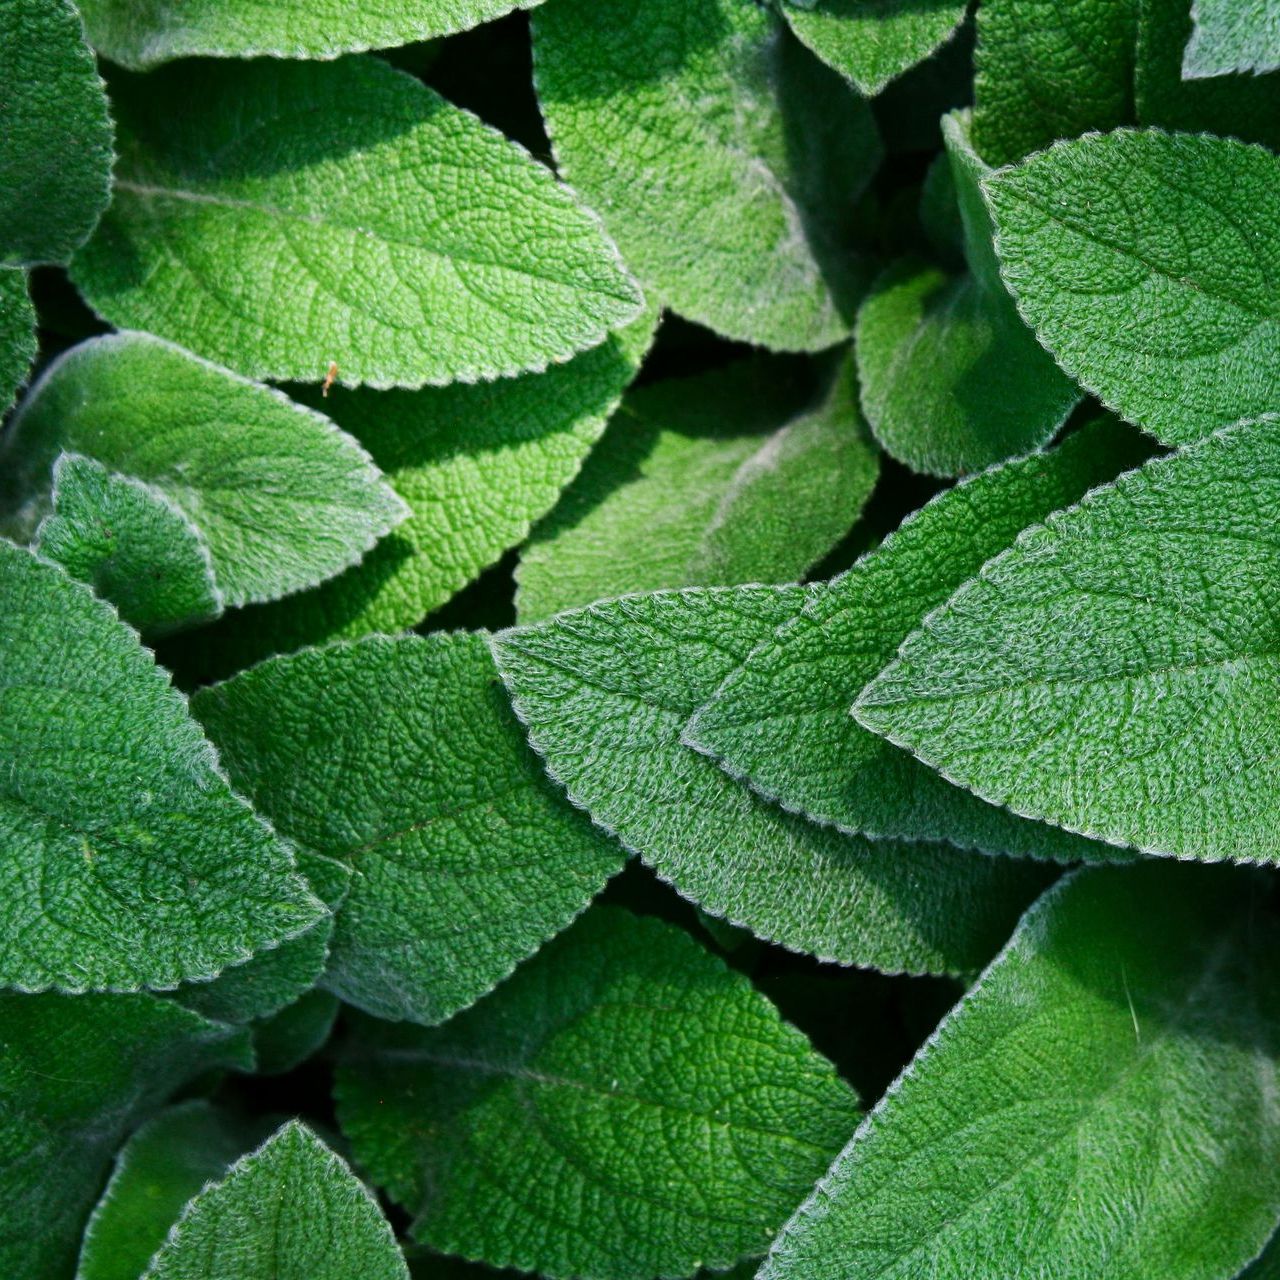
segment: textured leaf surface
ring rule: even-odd
[[[131,1128],[174,1090],[203,1071],[220,1066],[246,1069],[252,1064],[247,1034],[207,1021],[169,1001],[146,995],[105,996],[17,995],[0,995],[0,1273],[14,1277],[61,1277],[71,1274],[85,1217],[91,1209],[115,1149]]]
[[[1133,66],[1139,0],[984,0],[977,13],[978,42],[975,63],[973,141],[979,153],[990,166],[1007,165],[1064,137],[1073,137],[1088,130],[1107,130],[1131,122],[1133,107]]]
[[[1190,78],[1203,78],[1235,73],[1269,72],[1280,66],[1280,7],[1275,0],[1193,0],[1194,31],[1187,45],[1183,62],[1184,74]]]
[[[408,1280],[408,1271],[392,1231],[374,1199],[344,1162],[304,1125],[290,1121],[257,1150],[236,1162],[222,1181],[205,1189],[190,1202],[143,1276],[145,1280],[304,1280]]]
[[[263,1140],[270,1128],[259,1122],[248,1126],[200,1099],[170,1107],[134,1133],[118,1154],[110,1180],[89,1221],[82,1244],[76,1280],[138,1280],[187,1202],[208,1182],[223,1176],[231,1162]]]
[[[0,415],[6,412],[27,375],[36,355],[35,313],[27,289],[26,272],[17,269],[0,267]]]
[[[362,1164],[393,1197],[418,1215],[412,1232],[437,1249],[553,1277],[628,1280],[691,1275],[703,1263],[718,1269],[758,1253],[857,1123],[857,1099],[832,1068],[744,979],[674,926],[612,908],[596,908],[470,1013],[435,1032],[363,1021],[356,1026],[337,1086],[340,1119]]]
[[[1280,784],[1275,706],[1277,669],[1273,626],[1280,555],[1273,528],[1280,513],[1280,444],[1270,423],[1234,428],[1129,474],[1022,534],[1012,548],[990,562],[902,644],[898,658],[862,694],[854,712],[863,724],[910,748],[948,777],[996,803],[1101,838],[1183,858],[1280,862]]]
[[[66,0],[6,0],[0,30],[0,85],[4,85],[4,99],[0,106],[0,264],[65,262],[90,234],[111,197],[112,127],[104,91],[76,9]]]
[[[103,465],[79,454],[63,453],[55,461],[52,473],[51,509],[41,522],[32,545],[40,554],[62,565],[71,576],[90,585],[94,593],[115,605],[123,620],[141,631],[158,634],[217,616],[222,610],[222,595],[217,586],[208,549],[190,518],[158,488],[131,477],[110,472]]]
[[[91,42],[103,55],[124,66],[140,70],[176,58],[198,55],[246,57],[265,55],[290,58],[331,58],[342,53],[391,47],[454,34],[519,8],[530,8],[542,0],[367,0],[355,5],[346,0],[277,0],[265,5],[256,0],[80,0]]]
[[[387,392],[334,390],[324,405],[340,425],[360,439],[412,513],[356,567],[309,593],[234,614],[196,639],[204,668],[222,676],[269,655],[328,640],[410,629],[528,534],[534,522],[553,506],[601,434],[652,341],[657,312],[651,311],[596,349],[544,372],[486,384]]]
[[[220,749],[233,780],[283,833],[314,850],[349,863],[355,872],[349,895],[338,913],[325,985],[344,999],[380,1016],[435,1024],[473,1002],[582,910],[624,860],[625,853],[570,807],[548,782],[512,715],[481,634],[375,638],[270,660],[219,686],[197,693],[192,705]]]
[[[863,728],[848,712],[862,687],[893,659],[899,646],[927,614],[1027,528],[1143,458],[1135,432],[1101,421],[1081,430],[1056,449],[990,470],[941,494],[841,577],[818,587],[734,671],[685,729],[684,741],[720,760],[724,768],[789,809],[845,830],[872,836],[942,840],[987,852],[1068,860],[1119,857],[1118,851],[1080,839],[1045,824],[1027,822],[952,785],[910,755]]]
[[[817,1280],[849,1276],[989,1280],[1032,1275],[1050,1280],[1212,1280],[1233,1275],[1261,1249],[1280,1214],[1276,995],[1280,950],[1274,928],[1250,911],[1251,883],[1207,868],[1149,865],[1083,871],[1050,893],[1028,914],[1011,943],[941,1026],[866,1121],[810,1200],[787,1225],[760,1274],[764,1280]]]
[[[1069,373],[1110,406],[1169,445],[1191,442],[1217,427],[1280,409],[1272,372],[1280,351],[1275,275],[1280,266],[1280,158],[1230,139],[1126,130],[1063,143],[1015,168],[992,176],[985,185],[997,220],[1004,275],[1041,340]]]
[[[1080,397],[1077,389],[1055,364],[1019,315],[999,275],[994,258],[990,217],[978,184],[989,171],[970,146],[966,118],[952,113],[942,121],[962,221],[969,272],[956,277],[914,259],[897,264],[878,280],[859,311],[855,338],[863,406],[875,436],[889,453],[919,472],[957,476],[1047,444]]]
[[[782,350],[821,350],[847,336],[865,271],[850,250],[847,211],[871,177],[879,157],[879,143],[868,108],[849,86],[788,36],[780,18],[763,5],[730,0],[556,0],[533,17],[538,94],[561,173],[599,213],[641,281],[679,313],[727,336]]]
[[[541,624],[500,633],[493,644],[515,708],[552,775],[572,798],[688,899],[765,939],[830,960],[896,972],[946,972],[976,969],[999,947],[1023,907],[1046,882],[1045,868],[962,854],[950,848],[868,841],[814,825],[769,804],[679,741],[684,724],[756,646],[801,609],[811,594],[807,588],[752,587],[665,592],[601,603]]]
[[[127,989],[204,978],[306,929],[324,913],[276,837],[228,787],[210,745],[155,661],[110,609],[57,567],[0,540],[0,650],[5,654],[0,720],[2,870],[0,982],[26,989]]]
[[[121,135],[113,207],[73,265],[73,276],[90,302],[111,324],[155,332],[249,376],[319,382],[334,363],[342,383],[411,386],[508,375],[567,359],[638,314],[641,298],[594,219],[544,167],[472,116],[376,58],[355,56],[333,63],[203,62],[112,82]]]
[[[25,535],[48,509],[55,461],[62,450],[82,453],[118,473],[139,479],[186,518],[203,544],[219,591],[228,605],[270,599],[319,582],[354,563],[408,512],[361,447],[319,414],[291,402],[280,393],[241,378],[148,335],[131,333],[95,338],[72,349],[47,370],[25,400],[0,450],[0,498],[11,534]],[[112,531],[122,547],[148,536],[147,522],[135,531],[131,523]],[[132,555],[141,559],[146,548],[138,544]]]
[[[667,587],[792,581],[800,577],[849,531],[870,493],[878,473],[878,457],[858,410],[856,378],[851,358],[827,370],[828,387],[815,404],[811,370],[789,359],[747,360],[712,373],[653,384],[628,396],[598,449],[521,556],[518,607],[523,622],[606,597]]]
[[[865,96],[878,93],[885,85],[931,54],[951,37],[965,15],[965,3],[954,0],[829,0],[784,0],[781,10],[792,30],[820,58],[851,81]]]

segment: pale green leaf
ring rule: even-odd
[[[1273,372],[1280,353],[1277,280],[1280,270],[1280,159],[1262,148],[1205,136],[1124,130],[1063,143],[987,180],[986,189],[997,220],[1003,274],[1040,339],[1064,368],[1105,403],[1167,444],[1185,444],[1222,425],[1280,410]]]
[[[252,1064],[247,1033],[209,1022],[167,1000],[144,994],[117,996],[5,995],[0,995],[0,1274],[19,1280],[60,1280],[72,1272],[84,1221],[94,1203],[115,1149],[132,1127],[187,1081],[216,1066],[248,1069]]]
[[[782,1220],[830,1161],[857,1122],[857,1099],[829,1065],[750,984],[673,925],[598,907],[472,1011],[435,1032],[362,1020],[355,1025],[337,1081],[339,1118],[363,1167],[416,1217],[412,1234],[442,1251],[560,1279],[640,1280],[691,1275],[703,1264],[720,1269],[763,1251]]]
[[[36,355],[36,316],[28,293],[26,273],[19,269],[0,267],[0,417],[11,407],[18,389],[25,382]]]
[[[90,585],[96,594],[115,605],[123,621],[154,636],[219,615],[223,606],[209,551],[191,519],[162,490],[133,477],[110,472],[102,464],[75,453],[61,453],[53,465],[49,512],[37,527],[32,549],[63,566],[73,577]]]
[[[806,588],[745,587],[664,592],[606,602],[494,637],[496,658],[515,705],[550,773],[579,805],[686,897],[708,911],[775,943],[833,961],[897,972],[957,972],[980,967],[1003,941],[1017,916],[1049,877],[1046,868],[959,852],[949,847],[868,841],[817,826],[771,805],[679,740],[687,720],[762,641],[803,608],[812,591]]]
[[[328,578],[356,562],[408,513],[360,445],[319,414],[292,402],[278,392],[242,378],[147,334],[127,333],[96,338],[73,348],[50,366],[24,400],[0,448],[0,513],[10,534],[27,537],[50,507],[54,463],[63,450],[84,454],[114,472],[137,479],[186,521],[203,547],[219,593],[228,605],[272,599]],[[135,563],[144,562],[155,523],[136,507],[121,511],[120,485],[111,496],[121,522],[110,533]],[[199,549],[187,545],[187,560],[199,559]]]
[[[838,75],[811,57],[766,5],[733,0],[557,0],[538,10],[533,19],[538,94],[561,173],[598,212],[642,282],[676,311],[725,335],[781,350],[819,350],[847,336],[866,272],[851,249],[848,211],[875,170],[881,149],[868,107]]]
[[[200,1099],[168,1108],[134,1133],[118,1154],[110,1180],[89,1221],[82,1243],[76,1280],[138,1280],[187,1202],[209,1181],[222,1177],[231,1163],[266,1138],[271,1126],[260,1121],[248,1124]]]
[[[794,581],[832,549],[854,524],[877,478],[879,460],[858,410],[856,377],[850,357],[828,366],[816,399],[813,371],[807,364],[778,357],[739,362],[708,374],[664,381],[636,391],[625,400],[605,437],[554,511],[539,526],[520,560],[517,603],[521,621],[532,621],[605,597],[669,587]]]
[[[363,443],[412,513],[356,567],[309,593],[228,615],[219,625],[191,639],[203,672],[223,676],[264,657],[332,639],[357,638],[374,632],[395,633],[415,626],[530,532],[533,522],[548,511],[583,464],[649,347],[657,315],[651,310],[600,347],[544,372],[482,385],[386,392],[333,390],[324,408]]]
[[[90,234],[110,199],[113,135],[103,85],[85,40],[81,18],[69,0],[5,0],[0,21],[0,168],[0,265],[65,262]]]
[[[1030,823],[951,785],[919,761],[862,727],[848,711],[861,688],[894,658],[900,644],[931,611],[1027,528],[1143,459],[1138,434],[1103,421],[1089,425],[1055,449],[985,472],[938,496],[841,577],[817,588],[730,675],[684,730],[684,741],[719,760],[724,768],[786,808],[847,831],[878,837],[948,840],[962,848],[1067,861],[1120,857],[1119,851],[1083,840],[1042,823]]]
[[[983,0],[977,11],[978,42],[975,60],[973,143],[988,165],[1004,166],[1063,137],[1073,137],[1088,130],[1106,130],[1131,122],[1133,109],[1133,71],[1139,0]]]
[[[91,41],[101,54],[124,66],[140,70],[176,58],[200,55],[243,57],[262,56],[328,59],[347,52],[386,48],[454,34],[518,9],[531,8],[542,0],[352,0],[227,0],[79,0]]]
[[[1280,725],[1275,716],[1278,675],[1274,629],[1280,550],[1273,532],[1280,514],[1280,439],[1271,423],[1232,428],[1126,475],[1023,533],[1012,547],[990,562],[902,644],[898,658],[861,695],[854,712],[864,725],[907,747],[952,780],[991,801],[1094,837],[1183,858],[1280,862]]]
[[[992,224],[978,182],[990,171],[970,145],[967,113],[950,113],[941,123],[963,229],[969,272],[955,276],[913,259],[898,263],[877,281],[859,310],[855,338],[863,407],[873,432],[886,451],[919,472],[948,476],[976,470],[1049,443],[1077,401],[1080,393],[1039,344],[1019,314],[1001,279],[992,246]]]
[[[1235,73],[1256,73],[1273,71],[1280,66],[1280,5],[1274,0],[1192,0],[1194,30],[1185,50],[1183,72],[1187,78],[1196,79]]]
[[[349,894],[337,914],[325,986],[356,1006],[384,1017],[438,1023],[472,1003],[581,911],[624,861],[625,853],[564,801],[546,779],[511,712],[481,634],[436,634],[428,637],[372,638],[276,658],[195,696],[192,706],[219,747],[231,777],[278,829],[306,847],[349,864],[355,873]]]
[[[1254,908],[1251,880],[1210,869],[1150,864],[1078,872],[1031,910],[1008,947],[948,1017],[871,1114],[815,1192],[785,1228],[760,1273],[762,1280],[833,1280],[855,1275],[890,1280],[1011,1280],[1223,1280],[1256,1256],[1280,1216],[1280,1119],[1276,1107],[1280,938]]]
[[[0,984],[31,990],[55,987],[70,991],[172,986],[183,980],[205,978],[308,929],[325,912],[294,869],[292,857],[266,825],[230,790],[211,747],[165,674],[113,611],[60,568],[10,543],[0,541],[0,650],[5,654],[0,705],[0,828],[4,893],[0,895]]]
[[[393,1233],[373,1197],[342,1160],[305,1126],[292,1120],[253,1152],[236,1162],[223,1180],[204,1189],[189,1203],[144,1274],[143,1280],[331,1280],[408,1280],[408,1270]]]
[[[965,16],[965,0],[782,0],[780,10],[797,37],[825,62],[850,80],[866,96],[875,95],[894,79],[924,59],[950,39]]]
[[[347,385],[410,386],[504,376],[565,360],[637,315],[642,299],[593,217],[549,171],[474,117],[375,57],[353,56],[334,62],[201,62],[112,81],[121,137],[113,206],[72,266],[73,277],[93,307],[114,325],[158,333],[248,376],[318,382],[337,364],[337,379]]]

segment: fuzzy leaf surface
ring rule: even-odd
[[[312,591],[227,616],[220,624],[193,638],[204,672],[225,676],[264,657],[332,639],[357,638],[375,632],[392,634],[415,626],[529,533],[534,522],[552,508],[599,439],[652,341],[657,312],[650,311],[595,349],[543,372],[485,384],[381,392],[335,388],[323,405],[339,424],[359,439],[412,513],[356,566]]]
[[[408,1280],[408,1270],[394,1234],[373,1197],[342,1159],[300,1122],[290,1121],[256,1150],[238,1160],[221,1181],[202,1190],[186,1207],[141,1280],[304,1280]]]
[[[1277,1113],[1277,980],[1280,976],[1280,940],[1249,906],[1257,885],[1217,869],[1147,864],[1085,870],[1062,882],[1028,913],[1009,945],[950,1014],[864,1123],[816,1191],[785,1228],[760,1273],[762,1280],[822,1280],[850,1276],[986,1280],[1035,1275],[1046,1280],[1212,1280],[1235,1275],[1263,1246],[1280,1215],[1280,1117]]]
[[[1280,862],[1280,730],[1273,713],[1280,674],[1273,631],[1280,552],[1273,530],[1280,515],[1280,442],[1271,423],[1234,427],[1125,475],[1023,533],[904,641],[895,660],[861,694],[854,712],[864,725],[906,747],[951,780],[1022,814],[1148,852],[1193,859]]]
[[[598,211],[643,284],[678,312],[726,336],[779,350],[819,350],[846,338],[866,273],[850,246],[847,211],[867,185],[880,158],[880,143],[866,103],[837,74],[811,57],[768,6],[734,0],[558,0],[533,15],[537,89],[561,175]]]
[[[985,963],[1050,874],[1042,867],[990,859],[940,846],[868,841],[807,822],[776,808],[680,741],[687,720],[760,643],[805,606],[809,588],[743,587],[655,593],[609,601],[494,636],[495,655],[515,707],[549,772],[588,813],[681,893],[707,911],[770,941],[829,960],[895,972],[961,972]]]
[[[73,264],[73,277],[92,306],[115,326],[151,331],[250,377],[320,382],[335,363],[344,385],[417,386],[506,376],[563,361],[637,315],[642,298],[596,221],[543,166],[471,115],[375,57],[351,56],[332,63],[206,61],[112,81],[121,137],[113,206]]]
[[[965,16],[966,5],[953,0],[810,0],[783,0],[781,11],[795,35],[821,59],[852,82],[862,94],[871,97],[950,39]]]
[[[0,30],[0,85],[4,86],[0,140],[0,266],[67,261],[90,234],[110,200],[113,132],[104,90],[77,11],[68,0],[6,0]]]
[[[541,523],[521,558],[517,604],[522,623],[603,598],[658,588],[794,581],[830,550],[853,526],[878,477],[879,457],[859,413],[855,372],[851,358],[826,369],[827,387],[815,389],[808,367],[778,356],[768,360],[746,360],[707,374],[667,380],[634,392],[624,402],[604,438],[554,511]]]
[[[1188,443],[1223,425],[1280,411],[1272,370],[1280,354],[1280,295],[1275,284],[1280,263],[1280,159],[1267,151],[1229,139],[1146,131],[1124,130],[1055,145],[1017,167],[991,176],[985,185],[996,219],[1003,274],[1038,336],[1067,372],[1114,410],[1172,446]]]
[[[1275,0],[1194,0],[1192,7],[1194,30],[1184,52],[1183,73],[1190,80],[1237,73],[1266,73],[1280,68],[1280,7]]]
[[[1068,505],[1145,456],[1136,434],[1110,423],[1096,421],[1053,449],[982,473],[939,495],[845,574],[812,590],[799,608],[757,646],[690,721],[683,739],[784,807],[840,829],[882,838],[947,840],[963,848],[1064,861],[1106,859],[1119,853],[1042,823],[1031,823],[955,787],[910,755],[867,730],[848,714],[859,690],[895,657],[899,646],[929,613],[1029,526]]]
[[[149,995],[4,995],[0,1001],[0,1273],[14,1277],[64,1277],[72,1273],[85,1219],[93,1205],[116,1147],[136,1124],[178,1088],[204,1071],[220,1067],[251,1068],[252,1058],[247,1033],[209,1022],[169,1001]]]
[[[0,416],[12,405],[18,390],[25,381],[36,355],[36,317],[28,292],[26,272],[15,268],[0,267]]]
[[[475,1001],[582,910],[625,860],[625,853],[564,801],[547,779],[512,715],[482,634],[435,634],[429,637],[372,638],[275,658],[194,697],[193,708],[220,749],[232,779],[279,830],[308,848],[349,864],[356,873],[336,921],[325,985],[343,999],[379,1016],[436,1024]]]
[[[125,990],[204,978],[303,931],[323,917],[324,909],[295,870],[291,854],[228,785],[212,748],[163,671],[111,608],[48,561],[0,539],[0,649],[5,655],[0,720],[2,870],[0,983],[24,989]]]
[[[515,9],[531,8],[542,0],[364,0],[357,5],[345,0],[273,0],[267,6],[255,0],[80,0],[91,43],[105,56],[119,64],[139,71],[176,58],[195,56],[309,58],[329,59],[343,53],[387,48],[451,35],[499,17]]]
[[[703,1263],[718,1270],[758,1253],[858,1122],[857,1098],[825,1059],[746,980],[672,924],[597,907],[473,1010],[435,1032],[362,1020],[356,1025],[337,1082],[339,1118],[360,1162],[395,1199],[417,1215],[412,1234],[444,1252],[553,1277],[620,1280],[691,1276]]]
[[[148,334],[126,333],[93,339],[72,349],[46,371],[23,403],[0,449],[0,507],[11,535],[28,535],[50,506],[54,464],[61,451],[78,452],[152,489],[191,525],[204,549],[219,593],[229,606],[271,599],[323,581],[356,562],[408,512],[361,446],[322,415]],[[152,530],[142,516],[135,534],[131,522],[113,530],[113,542],[141,544]]]

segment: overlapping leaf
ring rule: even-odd
[[[632,1280],[692,1275],[703,1264],[718,1270],[762,1252],[785,1214],[826,1166],[857,1120],[857,1099],[835,1072],[748,982],[674,926],[612,908],[596,908],[477,1007],[437,1032],[360,1020],[338,1077],[339,1117],[361,1163],[394,1198],[417,1215],[412,1233],[442,1251],[560,1279]]]
[[[334,63],[202,62],[112,82],[121,135],[113,205],[97,232],[73,262],[72,275],[93,307],[113,324],[157,333],[248,376],[320,382],[335,364],[342,383],[414,386],[508,375],[565,360],[636,316],[642,299],[595,220],[545,168],[468,113],[453,107],[419,82],[372,57],[353,56]]]
[[[893,659],[900,644],[926,615],[1022,531],[1144,457],[1135,434],[1113,423],[1096,422],[1057,448],[983,473],[941,494],[841,577],[814,589],[772,634],[767,635],[686,726],[683,740],[718,759],[724,768],[785,807],[842,829],[882,837],[948,840],[963,848],[1064,860],[1095,860],[1123,855],[1107,846],[1090,843],[1047,825],[1025,821],[950,784],[919,761],[862,727],[848,712],[861,687]]]
[[[3,836],[0,906],[0,983],[29,990],[134,989],[208,977],[304,931],[325,912],[296,872],[289,852],[229,786],[218,768],[215,754],[163,672],[112,610],[53,564],[0,540],[0,650],[5,654],[0,705],[0,830]]]
[[[688,719],[761,642],[802,609],[811,592],[805,588],[745,587],[664,592],[609,601],[494,637],[498,665],[531,740],[571,798],[685,896],[710,913],[751,929],[757,936],[834,961],[896,972],[959,972],[979,967],[1003,941],[1017,916],[1049,877],[1044,868],[958,852],[950,847],[869,841],[817,826],[774,807],[679,740]]]
[[[860,415],[852,359],[828,367],[815,404],[812,370],[800,362],[778,358],[743,361],[709,374],[663,381],[629,395],[600,445],[523,553],[518,572],[520,619],[527,622],[605,597],[670,587],[792,581],[800,577],[851,529],[878,475],[878,457]]]
[[[851,250],[847,211],[873,174],[880,147],[868,109],[852,89],[789,36],[780,18],[765,5],[729,0],[558,0],[533,16],[538,95],[562,174],[601,215],[639,279],[674,310],[727,336],[782,350],[819,350],[846,337],[866,273]]]
[[[854,712],[864,725],[911,749],[950,779],[994,802],[1082,833],[1181,858],[1280,862],[1280,728],[1273,714],[1278,676],[1274,627],[1280,549],[1273,532],[1280,509],[1280,442],[1271,423],[1233,428],[1128,474],[1022,534],[903,643],[898,657],[861,695]]]
[[[625,854],[562,799],[549,784],[510,712],[482,635],[437,634],[430,637],[372,638],[272,659],[221,685],[197,693],[192,706],[221,750],[231,777],[282,832],[311,849],[348,863],[355,873],[349,894],[338,912],[325,984],[344,999],[380,1016],[438,1023],[475,1001],[581,910],[623,862]]]
[[[1276,1111],[1280,938],[1251,908],[1251,883],[1211,869],[1147,865],[1085,870],[1052,892],[1028,914],[1011,943],[941,1026],[866,1121],[813,1195],[785,1228],[760,1274],[763,1280],[821,1280],[858,1274],[897,1280],[926,1275],[938,1280],[997,1280],[1032,1275],[1051,1280],[1212,1280],[1236,1274],[1263,1246],[1280,1215],[1280,1123]]]

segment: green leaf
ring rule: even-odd
[[[1280,7],[1272,0],[1193,0],[1194,31],[1186,47],[1182,73],[1189,79],[1205,78],[1234,73],[1255,73],[1272,71],[1280,67]]]
[[[63,566],[73,577],[90,585],[97,595],[115,604],[123,621],[153,636],[219,615],[223,606],[209,552],[192,520],[159,489],[133,477],[112,473],[99,463],[76,453],[61,453],[53,465],[49,513],[38,526],[32,549]]]
[[[185,1205],[209,1181],[223,1176],[231,1162],[266,1138],[271,1126],[259,1120],[248,1125],[200,1099],[171,1106],[134,1133],[118,1154],[110,1180],[89,1221],[81,1247],[76,1280],[138,1280]]]
[[[795,580],[832,549],[856,521],[878,475],[878,457],[858,411],[856,378],[851,358],[826,368],[826,387],[815,404],[813,369],[789,358],[743,360],[712,373],[655,383],[628,396],[597,451],[521,555],[517,604],[521,621],[536,620],[605,597],[660,588]]]
[[[103,87],[77,11],[68,0],[6,0],[0,28],[0,85],[4,85],[3,128],[0,132],[0,265],[66,262],[92,231],[110,200],[113,132]]]
[[[253,1040],[258,1074],[269,1076],[290,1073],[320,1050],[327,1041],[332,1031],[339,1007],[338,999],[327,991],[315,989],[280,1011],[256,1023],[253,1028]]]
[[[5,655],[0,721],[0,818],[6,891],[0,899],[0,983],[30,991],[52,987],[70,991],[174,986],[178,981],[205,978],[309,928],[325,910],[296,873],[288,851],[225,782],[213,751],[165,674],[110,608],[48,561],[0,539],[0,649]]]
[[[1280,410],[1272,373],[1280,351],[1275,275],[1280,266],[1280,159],[1263,149],[1221,138],[1126,130],[1057,145],[1016,168],[992,175],[985,185],[996,217],[1004,275],[1040,339],[1065,369],[1107,404],[1169,445],[1197,440],[1216,427]]]
[[[1088,130],[1106,130],[1132,122],[1134,53],[1140,0],[983,0],[977,11],[978,44],[975,60],[973,143],[989,165],[1002,167],[1065,137],[1073,137]]]
[[[201,1191],[188,1205],[143,1275],[143,1280],[243,1280],[349,1280],[357,1275],[368,1280],[408,1280],[408,1270],[393,1233],[374,1199],[345,1163],[303,1124],[292,1120],[253,1152],[236,1162],[223,1180]]]
[[[624,852],[593,829],[549,784],[510,711],[482,634],[436,634],[426,637],[374,638],[273,659],[195,696],[192,706],[218,744],[232,779],[286,836],[354,868],[351,891],[338,912],[324,985],[345,1000],[380,1016],[435,1024],[475,1001],[582,910],[623,862]]]
[[[663,592],[606,602],[494,637],[495,655],[515,708],[551,774],[580,806],[680,892],[707,911],[773,942],[832,961],[896,972],[961,972],[984,964],[1049,876],[1046,868],[968,855],[946,847],[869,841],[816,826],[770,805],[679,741],[684,724],[756,646],[802,608],[811,593],[807,588],[746,587]]]
[[[267,6],[251,0],[80,0],[90,39],[99,52],[122,66],[140,70],[177,58],[201,55],[236,57],[331,58],[342,53],[387,48],[454,34],[518,9],[531,8],[542,0],[394,0],[376,5],[352,4],[345,0],[274,0]]]
[[[355,1028],[337,1078],[338,1115],[361,1163],[394,1198],[417,1215],[412,1234],[444,1252],[560,1279],[631,1280],[692,1275],[703,1264],[719,1270],[762,1251],[784,1217],[831,1160],[857,1120],[857,1099],[829,1065],[748,982],[673,925],[598,907],[472,1011],[436,1032],[362,1021]]]
[[[1278,948],[1275,927],[1250,907],[1257,886],[1248,879],[1208,869],[1151,864],[1086,870],[1067,879],[1030,912],[1007,948],[948,1017],[867,1119],[815,1193],[785,1228],[760,1273],[762,1280],[824,1280],[851,1275],[942,1280],[1004,1280],[1015,1275],[1093,1280],[1214,1280],[1233,1275],[1260,1250],[1280,1215],[1280,1127],[1276,1116]]]
[[[788,809],[843,830],[883,838],[948,840],[963,848],[1067,861],[1116,857],[1119,852],[1017,817],[951,785],[907,753],[869,732],[848,714],[860,689],[894,658],[900,644],[929,613],[1025,529],[1143,458],[1137,434],[1102,420],[1085,427],[1055,449],[987,471],[939,495],[844,575],[815,589],[728,677],[685,728],[684,741],[719,760],[726,770]]]
[[[546,513],[581,467],[649,348],[657,317],[652,309],[598,348],[544,372],[490,384],[386,392],[334,390],[325,405],[336,421],[361,440],[412,513],[357,566],[313,591],[229,616],[190,642],[203,673],[224,676],[265,657],[323,641],[410,629],[528,534],[534,521]]]
[[[813,59],[764,5],[736,0],[555,0],[533,16],[538,94],[561,174],[596,208],[642,282],[676,311],[727,336],[782,350],[820,350],[847,336],[866,273],[851,248],[848,211],[872,176],[881,150],[868,107],[839,76]]]
[[[353,56],[334,63],[203,62],[112,81],[122,141],[113,206],[72,266],[72,275],[92,306],[115,326],[150,330],[251,377],[319,382],[335,365],[345,385],[408,386],[504,376],[565,360],[638,314],[641,298],[595,220],[543,166],[468,113],[453,107],[419,82],[372,57]]]
[[[913,751],[955,782],[1015,811],[1147,852],[1187,858],[1280,862],[1280,789],[1273,626],[1280,555],[1273,533],[1280,506],[1280,446],[1272,423],[1233,428],[1126,475],[1024,533],[903,642],[898,659],[863,691],[854,712],[863,724]]]
[[[0,417],[12,404],[18,390],[26,380],[37,351],[35,311],[28,293],[26,272],[17,269],[0,267]]]
[[[270,599],[310,586],[352,565],[408,513],[363,449],[321,415],[150,335],[131,333],[94,338],[72,349],[49,367],[23,402],[0,449],[0,508],[10,535],[27,537],[50,507],[54,464],[61,451],[78,452],[146,486],[122,509],[124,484],[112,485],[112,543],[143,564],[158,522],[186,518],[186,546],[174,542],[174,555],[184,550],[190,578],[202,557],[227,605]],[[203,548],[190,546],[192,531]]]
[[[1271,1241],[1252,1265],[1240,1274],[1239,1280],[1276,1280],[1280,1275],[1280,1236],[1273,1236]]]
[[[0,995],[0,1238],[0,1275],[33,1280],[69,1276],[73,1267],[85,1217],[93,1205],[116,1147],[132,1128],[179,1086],[214,1067],[250,1068],[252,1061],[247,1033],[209,1022],[169,1001],[144,994],[119,996]]]
[[[949,40],[965,16],[965,0],[782,0],[781,11],[795,35],[821,59],[852,82],[861,93],[871,97]]]
[[[966,117],[954,112],[943,118],[943,129],[964,230],[969,273],[956,276],[910,258],[890,268],[874,285],[859,311],[855,339],[863,408],[876,438],[891,455],[918,471],[946,477],[976,470],[1047,444],[1063,423],[1080,396],[1076,387],[1056,366],[1019,315],[1000,277],[992,248],[990,217],[978,184],[989,171],[971,147]]]

